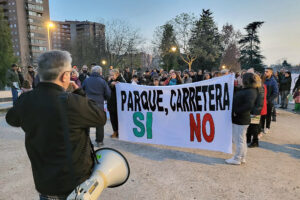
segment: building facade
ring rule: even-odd
[[[53,49],[66,50],[70,50],[73,42],[75,42],[79,40],[90,39],[88,40],[96,41],[94,40],[100,41],[100,46],[101,44],[104,48],[105,42],[105,25],[99,23],[87,21],[54,21],[54,27],[52,31],[51,29],[51,46]]]
[[[3,9],[5,18],[8,22],[11,30],[12,42],[15,55],[19,58],[19,62],[21,66],[25,66],[36,63],[37,57],[42,53],[48,50],[48,45],[47,24],[50,20],[49,15],[49,0],[0,0],[0,5]]]

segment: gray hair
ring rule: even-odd
[[[91,72],[94,73],[95,72],[100,74],[101,72],[102,74],[102,67],[97,65],[93,67],[92,66]]]
[[[56,79],[61,72],[71,64],[72,60],[71,56],[69,52],[65,51],[53,50],[55,51],[49,51],[44,53],[39,56],[38,61],[38,68],[37,70],[41,80],[46,81],[52,81]]]

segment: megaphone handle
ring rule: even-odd
[[[96,183],[90,188],[89,189],[88,193],[90,197],[91,198],[85,198],[88,199],[95,199],[99,198],[99,197],[104,189],[107,187],[107,181],[104,175],[100,172],[101,173],[96,173],[100,176],[95,176],[97,180],[97,186]]]

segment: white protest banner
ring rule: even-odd
[[[124,83],[120,83],[116,84],[119,129],[119,139],[126,141],[165,145],[190,148],[196,148],[231,153],[232,149],[232,120],[231,115],[234,84],[234,75],[228,75],[212,79],[189,84],[185,84],[173,86],[147,86],[135,85]]]

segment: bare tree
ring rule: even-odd
[[[183,13],[181,14],[176,16],[171,22],[174,27],[176,34],[176,39],[179,52],[178,52],[180,57],[184,62],[188,64],[189,68],[190,71],[191,69],[192,63],[197,59],[197,55],[198,55],[197,49],[191,49],[189,40],[190,41],[192,34],[191,30],[194,26],[195,20],[195,16],[192,14]]]
[[[109,64],[115,67],[121,67],[125,57],[128,55],[131,55],[131,60],[134,57],[132,56],[138,52],[139,45],[141,45],[143,41],[141,36],[139,30],[130,26],[129,24],[124,21],[120,20],[113,20],[110,22],[106,23],[106,41],[105,39],[106,44],[105,46]],[[133,59],[132,61],[131,63],[133,63]]]
[[[225,66],[230,69],[234,71],[239,71],[241,68],[239,61],[240,54],[238,42],[242,36],[240,32],[235,30],[234,29],[233,25],[226,23],[223,27],[221,32],[221,36],[222,46],[224,50],[223,53],[221,62],[221,66]]]

